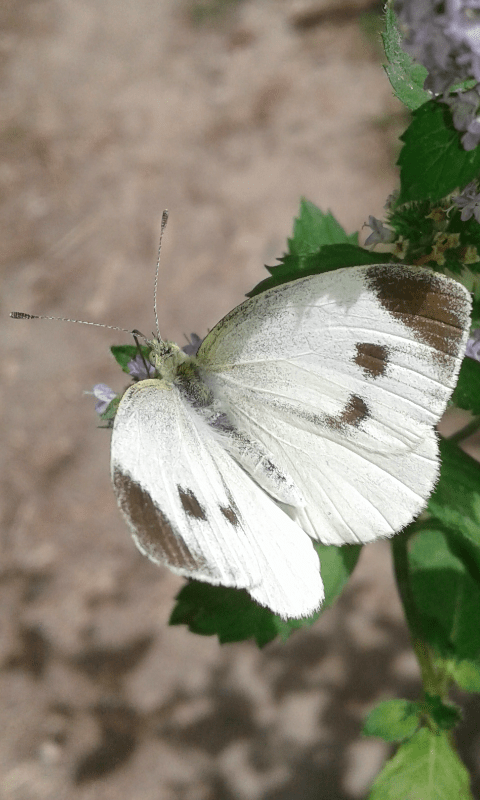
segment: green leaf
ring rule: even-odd
[[[480,363],[469,357],[465,357],[462,364],[457,384],[451,399],[457,407],[471,411],[474,414],[480,414]]]
[[[453,84],[449,87],[448,92],[451,94],[455,94],[456,92],[460,92],[467,91],[473,88],[477,85],[477,80],[474,78],[468,78],[463,81]]]
[[[450,111],[445,104],[432,100],[414,110],[411,124],[400,138],[404,143],[399,159],[401,188],[398,204],[428,199],[438,200],[459,187],[463,187],[480,173],[480,146],[468,152],[462,146],[459,132],[454,128]]]
[[[480,598],[480,586],[471,576],[463,561],[451,552],[448,542],[448,538],[438,521],[433,519],[426,521],[410,541],[409,558],[412,595],[417,610],[419,626],[422,632],[422,638],[433,646],[437,652],[446,657],[455,656],[459,659],[477,659],[480,655],[480,629],[479,620]]]
[[[245,590],[241,590],[209,584],[193,580],[183,587],[177,596],[176,603],[169,620],[170,625],[186,624],[192,633],[209,636],[216,634],[221,644],[250,639],[254,639],[260,648],[282,633],[285,622],[266,608],[260,606],[253,601]]]
[[[315,542],[314,545],[319,557],[321,566],[321,573],[324,585],[325,593],[324,609],[330,606],[334,603],[341,593],[356,565],[362,549],[362,545],[345,545],[341,547],[324,545]]]
[[[406,742],[400,746],[396,754],[387,763],[374,782],[369,800],[454,800],[473,800],[469,787],[470,783],[468,771],[451,746],[446,733],[437,734],[425,727],[419,730]]]
[[[467,692],[480,693],[480,660],[460,660],[452,659],[448,661],[448,673],[461,689]]]
[[[386,29],[382,35],[385,51],[389,64],[384,67],[395,94],[410,110],[415,110],[430,99],[430,94],[422,88],[428,73],[424,66],[415,62],[402,48],[402,37],[396,16],[391,6],[387,4],[386,11]]]
[[[117,362],[121,367],[123,371],[129,374],[129,371],[127,366],[129,362],[133,360],[139,353],[138,349],[136,345],[120,345],[118,346],[112,346],[110,349],[112,354]],[[148,365],[148,359],[150,351],[150,347],[141,345],[140,348],[143,355]]]
[[[453,527],[443,526],[439,521],[439,525],[443,530],[451,553],[459,559],[474,582],[480,587],[480,549],[474,544],[457,529]]]
[[[292,238],[288,239],[289,255],[300,256],[306,256],[317,252],[323,245],[342,244],[357,244],[358,236],[356,232],[348,236],[343,228],[330,212],[325,213],[311,202],[302,197],[300,204],[299,216],[294,220],[294,229]]]
[[[284,620],[267,609],[260,606],[243,590],[212,585],[192,580],[179,592],[169,621],[170,625],[186,624],[190,631],[202,635],[217,635],[221,643],[254,639],[260,648],[279,635],[285,641],[293,631],[302,627],[311,625],[318,617],[319,612],[307,618]],[[331,605],[341,592],[356,564],[361,550],[358,545],[338,547],[314,544],[320,558],[322,576],[325,588],[325,600],[322,610]]]
[[[289,252],[279,259],[280,265],[265,268],[271,273],[271,277],[262,281],[249,292],[247,296],[252,297],[271,288],[308,275],[319,274],[344,267],[371,264],[385,263],[391,256],[374,253],[358,246],[358,233],[347,235],[343,228],[330,212],[324,213],[312,203],[303,198],[300,204],[299,216],[295,219],[293,235],[288,241]]]
[[[446,703],[438,696],[425,693],[424,710],[434,722],[438,729],[443,730],[449,730],[458,725],[461,720],[461,713],[459,707],[452,703]]]
[[[116,415],[121,398],[122,397],[116,396],[118,397],[114,397],[105,410],[100,416],[101,419],[107,421],[114,419]]]
[[[363,735],[380,737],[388,742],[401,741],[412,736],[415,732],[419,725],[420,707],[418,703],[413,702],[402,699],[383,701],[370,711],[366,719],[363,730]]]
[[[322,246],[318,252],[305,256],[287,255],[279,259],[281,265],[267,268],[271,273],[271,277],[260,282],[248,294],[249,298],[271,288],[308,275],[319,274],[345,267],[387,263],[393,259],[390,254],[372,252],[358,246],[350,244],[335,244]]]
[[[465,453],[453,442],[443,439],[440,443],[440,450],[442,463],[441,476],[436,488],[429,501],[428,510],[446,526],[461,533],[469,542],[480,566],[480,464],[474,459]]]
[[[480,296],[478,296],[480,287],[477,286],[473,296],[472,303],[472,329],[475,329],[480,326]]]

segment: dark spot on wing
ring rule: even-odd
[[[154,502],[150,494],[126,474],[115,468],[113,476],[113,483],[119,506],[127,519],[140,549],[155,562],[162,562],[174,568],[189,570],[195,570],[203,565],[203,559],[193,554],[189,549],[180,533],[176,531],[162,511]]]
[[[340,414],[336,416],[330,415],[325,416],[324,423],[330,428],[338,431],[348,427],[358,428],[362,422],[369,417],[369,410],[364,400],[359,395],[351,395],[349,398],[345,407]]]
[[[374,293],[384,309],[414,331],[419,340],[441,352],[451,356],[457,356],[468,314],[468,306],[461,287],[454,283],[446,283],[435,274],[395,265],[370,267],[366,272],[367,285]]]
[[[224,507],[220,506],[220,510],[224,517],[235,527],[236,527],[241,523],[237,515],[236,511],[232,506]]]
[[[204,509],[195,496],[192,490],[188,489],[184,490],[179,486],[177,486],[179,497],[186,514],[197,519],[207,520],[207,516]]]
[[[228,506],[220,506],[220,511],[224,516],[234,527],[242,528],[243,524],[242,514],[241,513],[228,486],[222,476],[221,478],[222,482],[228,502]]]
[[[382,345],[370,343],[356,343],[356,353],[354,361],[369,377],[374,378],[380,377],[385,373],[388,361],[388,348]]]

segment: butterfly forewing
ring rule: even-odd
[[[391,535],[407,524],[424,507],[438,475],[438,449],[434,427],[444,410],[454,386],[467,341],[470,300],[466,289],[456,282],[427,270],[391,265],[346,269],[301,279],[270,290],[238,306],[213,329],[199,349],[198,360],[204,378],[236,426],[260,441],[280,468],[290,476],[307,503],[295,516],[305,530],[325,543],[365,542]]]

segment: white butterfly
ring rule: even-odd
[[[139,549],[155,562],[165,564],[178,574],[214,584],[245,588],[256,601],[284,617],[311,615],[320,605],[324,597],[319,561],[311,539],[327,544],[364,543],[399,532],[423,509],[438,477],[439,463],[436,426],[452,393],[468,339],[470,295],[460,283],[423,269],[388,265],[354,267],[302,278],[267,291],[241,304],[220,321],[203,341],[196,356],[188,356],[175,344],[158,339],[148,342],[158,377],[137,382],[128,388],[120,401],[113,429],[111,463],[114,491]]]

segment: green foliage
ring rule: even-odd
[[[459,408],[471,411],[474,414],[480,414],[480,363],[473,359],[467,357],[463,360],[457,385],[452,396],[453,403]]]
[[[476,297],[475,286],[474,290],[472,306],[472,329],[476,329],[476,328],[480,327],[480,297]],[[477,292],[478,290],[479,287],[477,287]]]
[[[279,259],[281,265],[274,267],[266,267],[272,276],[260,282],[246,295],[252,297],[278,285],[309,275],[318,274],[335,270],[344,267],[383,263],[394,260],[387,255],[375,253],[351,244],[335,244],[321,247],[317,252],[305,256],[287,255]]]
[[[136,345],[127,344],[129,345],[112,346],[110,349],[113,356],[124,372],[129,374],[128,363],[134,359],[140,353]],[[150,349],[148,346],[141,345],[140,350],[148,365],[148,360]]]
[[[220,642],[223,643],[253,639],[260,648],[279,635],[285,641],[293,631],[312,624],[318,617],[321,611],[308,618],[284,620],[267,609],[260,606],[243,590],[211,585],[193,580],[179,591],[169,622],[170,625],[186,624],[191,632],[204,635],[217,635]],[[342,591],[358,560],[361,547],[356,545],[347,545],[343,547],[326,546],[315,543],[315,547],[319,555],[325,590],[325,600],[321,612],[333,604]]]
[[[476,659],[480,654],[480,627],[478,623],[478,610],[480,606],[480,586],[472,578],[464,563],[454,554],[449,546],[448,536],[436,521],[432,519],[429,526],[425,525],[412,539],[410,549],[411,586],[423,639],[434,647],[440,655],[448,657],[454,654],[461,659]]]
[[[118,397],[113,398],[109,404],[106,409],[100,416],[101,419],[105,421],[109,421],[114,419],[116,415],[117,411],[121,398],[117,396]]]
[[[452,703],[445,703],[439,696],[430,694],[426,691],[422,708],[423,712],[430,723],[430,727],[438,732],[442,730],[449,730],[458,725],[461,719],[461,713],[458,707]]]
[[[308,201],[302,198],[299,215],[295,220],[293,234],[288,240],[289,252],[279,259],[280,265],[266,268],[272,276],[263,280],[247,294],[252,297],[273,287],[308,275],[319,274],[345,267],[382,263],[393,259],[384,255],[375,253],[357,245],[358,234],[347,235],[342,227],[334,218],[330,212],[325,213]]]
[[[423,719],[429,727],[437,732],[450,729],[457,725],[461,718],[460,710],[455,704],[443,702],[440,697],[426,693],[422,702],[414,702],[403,699],[396,699],[380,702],[368,715],[364,723],[363,735],[379,737],[388,742],[399,742],[411,738]]]
[[[473,800],[470,792],[468,772],[451,745],[447,733],[436,733],[423,726],[407,741],[400,746],[397,752],[387,763],[374,783],[368,800],[454,800]]]
[[[254,602],[246,591],[222,586],[213,586],[207,583],[191,580],[183,587],[177,596],[175,605],[169,620],[170,625],[186,624],[192,633],[209,636],[216,634],[221,644],[253,639],[260,648],[279,635],[284,635],[284,627],[287,623],[267,609]],[[302,623],[309,624],[314,620],[310,618]]]
[[[400,138],[404,143],[399,158],[401,188],[398,204],[429,199],[435,201],[466,185],[480,173],[480,148],[465,152],[460,140],[460,133],[454,128],[449,108],[444,104],[432,100],[420,106],[414,113],[411,124]]]
[[[358,245],[358,233],[347,235],[343,228],[330,212],[324,213],[310,201],[302,198],[300,202],[300,210],[299,215],[294,221],[293,235],[288,240],[289,254],[293,256],[307,256],[317,252],[323,245],[346,244]]]
[[[385,18],[385,30],[382,36],[385,52],[388,60],[388,64],[384,67],[396,96],[409,109],[413,111],[418,108],[430,99],[430,94],[422,88],[428,73],[423,65],[415,63],[412,58],[401,48],[402,37],[396,17],[391,6],[387,3]]]
[[[453,679],[460,688],[467,692],[480,693],[480,660],[463,660],[451,659],[447,664],[448,675]]]
[[[463,276],[467,269],[471,275],[473,284],[474,276],[480,272],[480,226],[473,217],[466,222],[461,222],[461,213],[450,197],[434,202],[426,200],[396,206],[388,215],[388,224],[395,232],[397,239],[401,239],[403,243],[402,260],[406,263],[431,267],[435,270],[449,273],[453,276]]]
[[[440,445],[442,464],[441,477],[433,494],[430,499],[428,507],[429,511],[450,529],[465,540],[470,546],[478,564],[480,564],[480,464],[474,459],[465,453],[454,443],[444,439]]]
[[[399,742],[412,736],[419,726],[421,710],[420,704],[402,699],[383,701],[375,707],[368,715],[365,721],[363,732],[364,736],[378,736],[388,742]]]
[[[360,545],[345,545],[341,547],[323,545],[315,541],[314,546],[319,556],[321,567],[321,571],[325,592],[324,609],[330,607],[336,600],[343,590],[358,561],[362,548]]]

